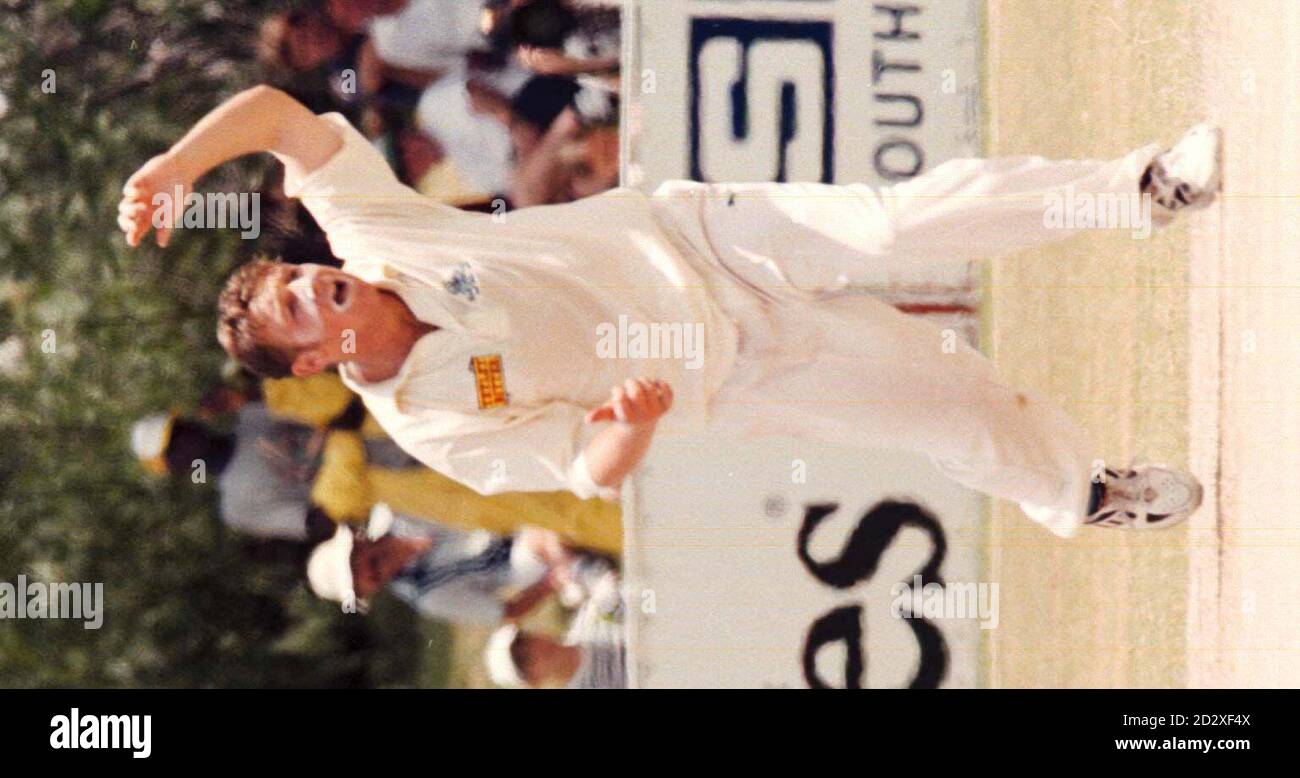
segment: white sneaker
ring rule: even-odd
[[[1164,466],[1150,465],[1122,471],[1105,470],[1106,479],[1100,486],[1102,493],[1097,509],[1086,519],[1085,524],[1091,526],[1143,530],[1170,527],[1185,521],[1201,504],[1203,497],[1203,487],[1191,473]]]
[[[1222,187],[1222,131],[1213,125],[1203,123],[1192,127],[1174,147],[1156,157],[1148,167],[1141,180],[1141,191],[1152,195],[1153,201],[1170,212],[1201,210],[1211,205]]]

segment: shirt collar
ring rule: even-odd
[[[436,304],[436,299],[408,277],[382,263],[345,263],[344,271],[399,296],[417,319],[439,329],[418,338],[395,375],[380,382],[367,382],[361,379],[349,362],[339,365],[339,373],[345,384],[355,392],[395,400],[413,372],[423,350],[431,347],[431,335],[445,328],[446,313]]]
[[[359,377],[351,363],[344,363],[339,366],[339,373],[345,384],[354,392],[370,397],[379,397],[395,401],[417,367],[417,363],[423,359],[423,351],[433,348],[432,336],[438,332],[435,331],[420,337],[412,347],[395,376],[378,382],[366,382]]]
[[[376,286],[396,293],[420,321],[446,330],[452,323],[452,316],[439,304],[438,297],[427,285],[383,262],[377,261],[355,262],[344,262],[342,270]]]

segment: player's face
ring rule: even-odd
[[[382,589],[393,577],[417,557],[430,549],[432,543],[428,539],[385,536],[373,541],[358,537],[354,545],[352,557],[353,587],[358,598],[365,599]]]
[[[568,680],[564,675],[566,666],[576,648],[562,644],[544,636],[525,633],[521,633],[511,648],[511,654],[522,677],[529,686],[539,688],[561,685]]]
[[[280,266],[262,282],[250,308],[269,345],[291,354],[312,356],[313,372],[339,362],[356,353],[356,342],[366,320],[372,321],[380,292],[377,288],[351,275],[327,266],[306,264]]]

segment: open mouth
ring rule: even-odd
[[[331,300],[336,310],[341,311],[346,310],[352,298],[352,285],[346,280],[340,279],[332,282],[331,287]]]

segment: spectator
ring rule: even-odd
[[[485,660],[490,677],[497,686],[540,688],[560,687],[574,689],[624,688],[627,684],[625,646],[622,624],[622,603],[617,591],[617,579],[611,574],[578,612],[568,633],[563,641],[524,631],[513,625],[502,626],[490,637],[485,653]]]
[[[540,75],[576,78],[578,87],[573,98],[573,106],[587,125],[608,125],[616,122],[618,117],[618,76],[621,52],[621,14],[617,7],[563,0],[512,0],[505,9],[491,16],[495,37],[501,44],[514,50],[522,66]]]
[[[323,10],[315,6],[306,6],[269,16],[261,25],[257,49],[259,61],[271,72],[273,79],[279,82],[318,112],[336,110],[346,112],[351,119],[356,119],[361,95],[377,90],[381,83],[377,74],[361,72],[359,61],[365,36],[340,28]]]
[[[484,530],[503,535],[515,534],[525,522],[552,530],[575,545],[613,555],[621,554],[622,528],[619,506],[599,499],[581,500],[569,492],[483,495],[417,462],[390,440],[335,372],[303,378],[267,379],[261,385],[266,404],[273,416],[320,429],[324,435],[318,467],[311,485],[311,501],[337,523],[363,523],[378,503],[386,503],[407,516],[470,530]]]
[[[554,539],[543,532],[528,531],[511,538],[494,537],[487,533],[458,531],[393,514],[385,505],[378,505],[373,513],[367,535],[357,537],[350,528],[341,527],[333,538],[320,544],[308,560],[308,580],[312,589],[319,597],[363,610],[371,597],[385,587],[426,617],[456,622],[496,623],[520,619],[554,590],[561,578],[557,572],[573,563],[572,555],[553,556]],[[516,593],[503,601],[502,592],[515,589]]]
[[[377,57],[388,66],[432,74],[443,74],[461,68],[469,55],[487,48],[488,42],[481,30],[481,4],[472,0],[329,0],[328,7],[332,14],[350,19],[353,23],[364,24]]]
[[[198,419],[158,414],[138,421],[132,431],[131,442],[135,454],[149,473],[206,479],[214,478],[220,494],[220,519],[231,529],[253,537],[297,541],[319,539],[334,525],[310,503],[310,483],[319,462],[319,444],[310,428],[273,419],[261,401],[248,401],[237,408],[238,420],[233,434],[222,434]]]

